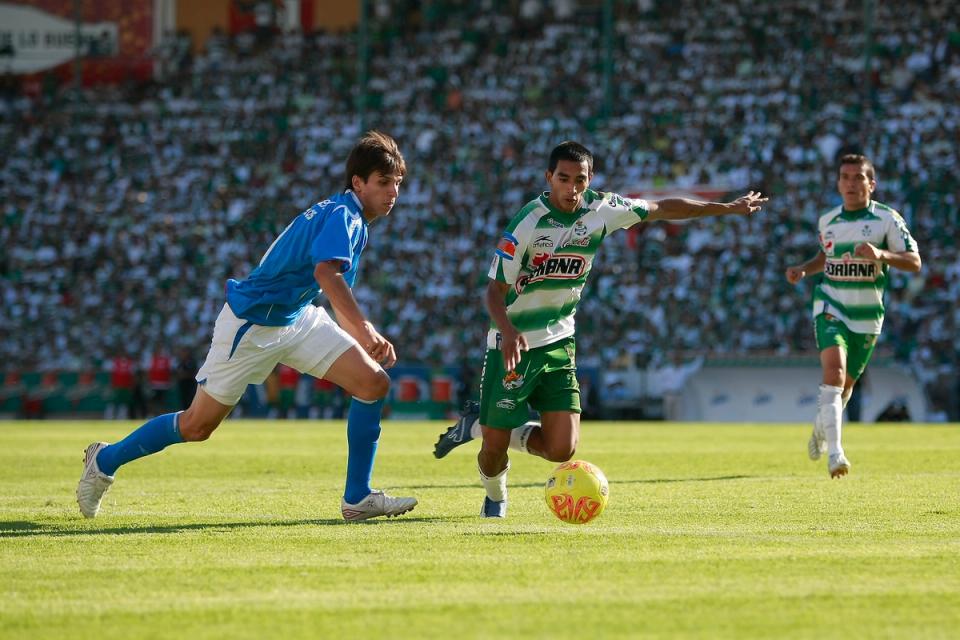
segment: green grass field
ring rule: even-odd
[[[97,520],[83,520],[73,499],[83,447],[94,439],[116,440],[133,424],[68,422],[0,423],[0,638],[431,638],[931,638],[957,638],[960,623],[960,426],[851,426],[844,435],[853,474],[831,482],[823,463],[806,460],[807,426],[586,423],[577,457],[597,463],[611,480],[611,502],[599,520],[581,527],[556,522],[545,506],[542,485],[552,464],[527,456],[513,456],[509,518],[491,523],[477,517],[482,495],[475,469],[475,442],[436,462],[430,453],[442,423],[386,422],[375,476],[378,486],[421,499],[416,511],[397,519],[346,524],[338,516],[346,449],[343,423],[228,422],[206,444],[180,445],[122,468]]]

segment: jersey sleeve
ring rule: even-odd
[[[315,236],[310,249],[310,256],[314,264],[329,261],[341,261],[340,269],[342,273],[350,272],[354,257],[350,234],[350,213],[346,207],[339,206],[324,217],[322,224]]]
[[[603,197],[603,201],[599,208],[607,229],[608,234],[618,229],[626,229],[638,222],[645,220],[649,215],[649,205],[647,200],[627,198],[615,193],[606,193]]]
[[[890,219],[887,225],[886,234],[885,238],[888,249],[895,252],[918,252],[918,246],[907,227],[904,220],[900,214],[892,210],[890,214]]]
[[[518,217],[514,219],[501,236],[497,244],[488,274],[488,278],[511,285],[516,282],[523,264],[523,259],[529,243],[530,225],[526,224],[527,218]]]

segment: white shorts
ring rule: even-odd
[[[256,325],[235,316],[228,304],[225,304],[216,320],[211,346],[204,363],[196,374],[196,380],[206,393],[219,402],[228,406],[236,405],[249,384],[261,384],[280,362],[304,373],[321,379],[337,359],[357,342],[331,319],[324,309],[308,305],[293,325],[279,327]]]

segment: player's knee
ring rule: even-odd
[[[559,463],[569,461],[574,455],[576,448],[576,443],[552,443],[546,447],[545,456],[548,461]]]
[[[354,395],[361,400],[372,401],[377,401],[386,397],[389,393],[391,381],[387,373],[381,370],[360,385],[360,387]]]
[[[837,387],[843,387],[846,379],[846,374],[843,367],[829,367],[824,369],[823,374],[824,384]]]
[[[208,420],[198,419],[186,412],[180,416],[179,429],[181,437],[185,442],[196,442],[208,440],[219,424]]]

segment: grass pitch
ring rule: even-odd
[[[807,426],[586,423],[577,456],[599,465],[611,481],[611,503],[598,521],[579,527],[557,522],[545,507],[542,484],[552,465],[522,454],[513,456],[509,518],[487,522],[477,518],[483,494],[476,476],[474,442],[438,462],[430,454],[442,423],[385,423],[375,477],[377,485],[421,500],[416,511],[397,519],[345,524],[338,515],[346,448],[343,422],[227,422],[208,443],[177,446],[122,468],[97,520],[83,520],[73,499],[83,448],[95,439],[116,440],[135,424],[64,422],[0,423],[0,638],[451,638],[817,638],[955,638],[960,622],[960,426],[851,426],[844,433],[853,474],[831,482],[824,463],[806,460]]]

